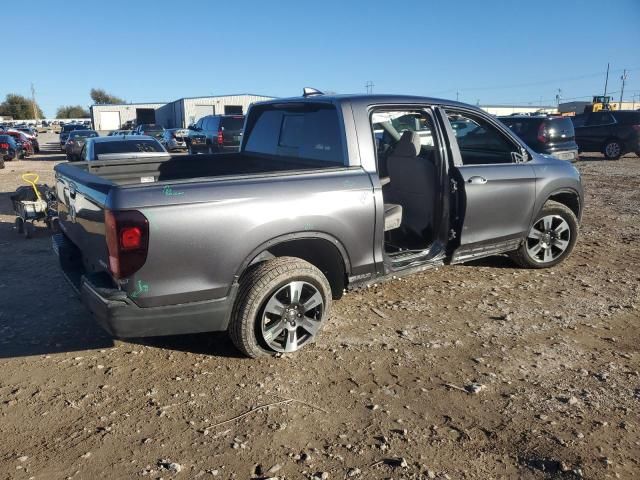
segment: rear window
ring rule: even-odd
[[[151,139],[132,139],[130,140],[107,142],[100,142],[94,143],[94,150],[96,155],[104,154],[119,153],[151,152],[165,152],[159,142]]]
[[[89,138],[98,137],[98,136],[97,132],[88,130],[78,130],[70,133],[70,138],[75,138],[79,137],[84,138]]]
[[[305,103],[278,106],[270,105],[255,108],[250,118],[251,124],[247,125],[247,138],[245,148],[245,152],[271,155],[298,159],[323,161],[335,165],[345,165],[345,158],[339,119],[337,111],[333,105]]]
[[[575,137],[574,127],[572,122],[569,118],[565,117],[553,117],[546,120],[546,125],[548,134],[550,138],[560,137],[564,138],[569,137]]]
[[[242,130],[244,123],[244,117],[228,117],[222,119],[222,128],[229,130]]]
[[[629,125],[640,125],[640,112],[632,111],[620,111],[613,114],[616,119],[620,124]]]
[[[145,132],[163,132],[164,130],[164,128],[158,125],[145,125],[147,126],[143,126],[142,129]]]
[[[500,117],[499,120],[519,136],[523,136],[527,133],[537,131],[539,127],[543,122],[546,118],[539,118],[533,117],[529,118],[523,117]]]

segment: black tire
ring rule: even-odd
[[[267,300],[284,286],[293,281],[303,281],[313,285],[322,297],[324,303],[318,333],[328,317],[332,301],[331,288],[326,278],[321,271],[311,264],[301,259],[293,257],[279,257],[256,265],[250,268],[241,278],[236,302],[233,309],[229,329],[229,334],[235,346],[245,355],[252,358],[277,354],[275,350],[269,348],[261,332],[262,314]]]
[[[0,169],[4,169],[5,167],[5,163],[4,159],[0,158]]]
[[[640,157],[640,151],[635,151],[637,152],[634,152],[637,157]]]
[[[536,217],[536,219],[533,223],[532,228],[545,217],[552,216],[556,216],[565,221],[569,229],[569,235],[567,247],[550,261],[545,261],[532,257],[529,250],[529,242],[534,241],[526,237],[522,244],[518,249],[510,254],[511,258],[520,266],[524,268],[540,269],[552,267],[564,261],[571,253],[576,243],[579,232],[579,227],[577,218],[573,211],[563,204],[549,200],[545,204]]]
[[[35,230],[34,226],[32,222],[26,221],[28,222],[24,222],[24,235],[25,239],[29,239],[33,237],[34,231]]]
[[[24,232],[24,220],[20,217],[16,217],[15,222],[14,222],[16,230],[19,234],[23,234]]]
[[[604,144],[603,149],[603,153],[606,159],[611,160],[618,160],[622,156],[623,152],[623,146],[620,141],[614,139],[610,139]]]

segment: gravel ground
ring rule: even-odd
[[[347,295],[334,306],[332,318],[317,343],[292,356],[251,360],[239,357],[223,333],[128,341],[112,340],[93,323],[59,273],[44,226],[31,241],[16,234],[8,196],[20,183],[20,173],[33,170],[52,183],[52,166],[63,157],[47,152],[28,161],[8,162],[0,178],[0,479],[104,478],[277,478],[281,479],[474,478],[572,479],[633,478],[640,477],[640,314],[640,159],[632,155],[611,163],[593,155],[579,163],[587,193],[581,236],[571,259],[548,271],[520,270],[502,256],[469,265],[443,268]],[[42,134],[43,150],[56,150],[57,135]]]

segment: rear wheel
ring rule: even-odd
[[[24,221],[21,217],[17,217],[14,222],[16,230],[19,234],[23,234],[24,232]]]
[[[635,151],[637,152],[634,152],[637,157],[640,157],[640,151]]]
[[[604,156],[609,160],[615,160],[619,159],[622,154],[622,145],[619,141],[615,140],[609,140],[604,146],[603,150]]]
[[[573,211],[564,205],[554,201],[548,201],[538,214],[526,238],[520,248],[511,254],[514,261],[521,266],[527,268],[547,268],[557,265],[569,256],[576,242],[579,229],[577,219]]]
[[[32,238],[35,230],[33,223],[29,221],[25,221],[27,222],[24,222],[24,231],[23,233],[25,238],[28,239]]]
[[[331,289],[325,276],[315,266],[301,259],[292,257],[281,257],[255,265],[241,278],[237,301],[233,310],[229,331],[232,340],[236,347],[247,356],[255,358],[260,356],[294,352],[313,341],[325,322],[331,306]]]

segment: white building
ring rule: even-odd
[[[525,105],[481,105],[480,108],[493,115],[498,116],[503,116],[515,114],[530,114],[539,113],[554,114],[558,112],[557,107],[553,106]]]
[[[192,124],[205,115],[218,114],[245,114],[251,103],[272,99],[273,97],[249,94],[181,98],[172,102],[105,105],[100,104],[91,106],[91,113],[94,129],[101,131],[117,130],[128,121],[132,121],[138,124],[145,123],[153,123],[161,125],[166,128],[183,128]]]

